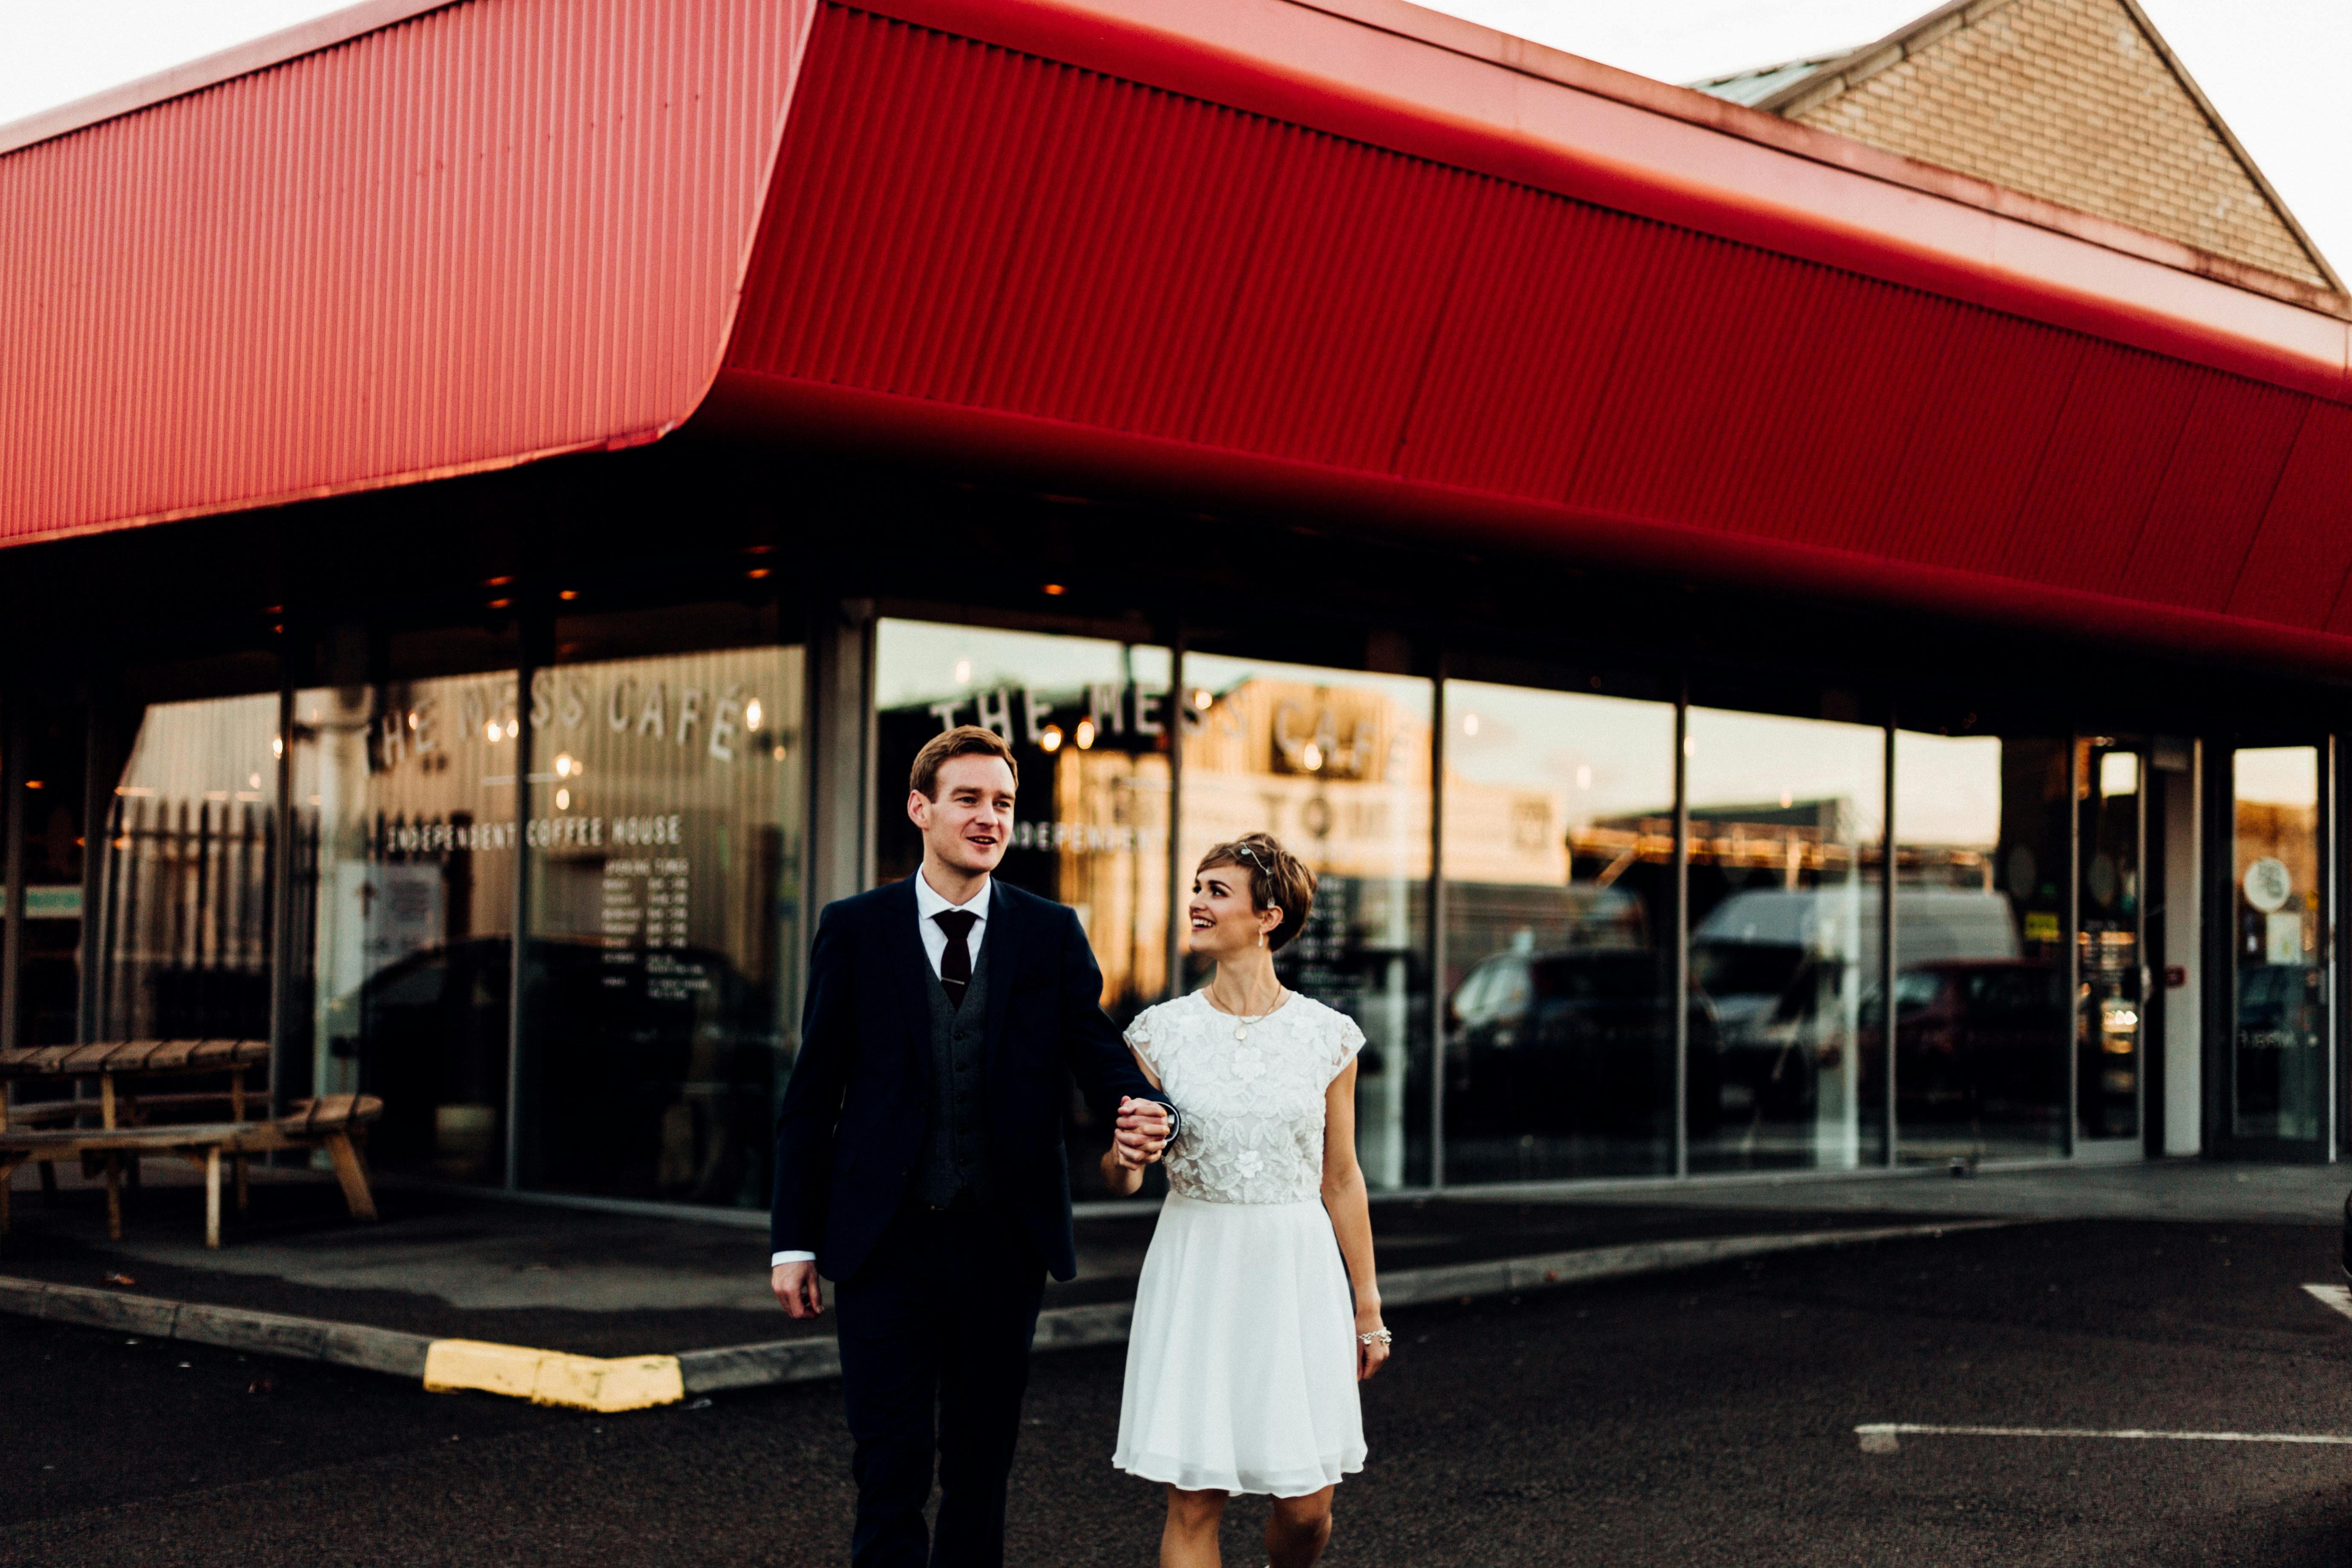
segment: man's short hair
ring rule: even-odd
[[[945,761],[962,755],[986,755],[1002,759],[1011,772],[1016,790],[1018,785],[1018,764],[1010,743],[991,729],[973,725],[959,725],[931,738],[917,752],[910,772],[910,788],[929,799],[936,799],[938,774]]]

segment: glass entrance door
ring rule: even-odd
[[[2138,1155],[2146,977],[2143,955],[2144,760],[2137,742],[2094,735],[2078,740],[2078,808],[2080,815],[2076,1002],[2077,1140],[2132,1157]]]
[[[2234,843],[2231,900],[2234,911],[2228,1087],[2230,1133],[2236,1140],[2318,1144],[2326,1135],[2327,1058],[2323,957],[2327,949],[2322,921],[2321,759],[2315,746],[2237,748],[2232,757]]]

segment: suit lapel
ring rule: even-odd
[[[920,919],[912,877],[894,886],[884,919],[890,929],[885,933],[886,950],[891,956],[891,967],[908,976],[908,983],[898,987],[907,1046],[923,1082],[929,1085],[932,1072],[929,992],[924,981],[932,972],[917,921]]]
[[[1016,900],[1020,896],[1000,881],[992,882],[990,911],[982,940],[987,978],[984,1044],[988,1059],[992,1065],[1001,1051],[1005,1022],[1017,969],[1019,949],[1024,928],[1024,915]]]

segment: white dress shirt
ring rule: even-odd
[[[914,879],[919,936],[935,975],[940,974],[949,937],[934,917],[941,912],[960,909],[976,918],[967,936],[967,948],[976,965],[988,918],[992,883],[986,880],[966,904],[957,905],[935,890],[919,870]],[[815,1254],[803,1250],[785,1250],[772,1254],[772,1267],[792,1262],[814,1262]]]

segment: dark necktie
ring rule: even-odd
[[[972,975],[972,963],[967,938],[980,917],[969,911],[951,909],[932,917],[946,934],[947,942],[940,966],[940,982],[952,1005],[960,1010]]]

